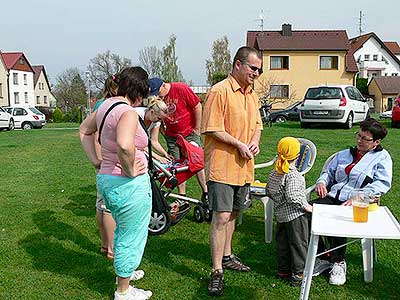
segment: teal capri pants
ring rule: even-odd
[[[114,267],[117,275],[124,278],[129,277],[136,270],[140,263],[143,255],[148,235],[148,227],[150,219],[152,200],[150,181],[148,173],[133,178],[102,174],[97,174],[97,181],[98,189],[102,196],[116,223],[116,227],[114,235]]]

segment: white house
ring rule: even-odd
[[[18,105],[27,106],[34,106],[34,72],[32,67],[22,52],[3,52],[1,54],[6,66],[9,73],[8,79],[9,99],[9,105],[12,106]]]
[[[380,39],[375,33],[372,32],[367,34],[356,37],[349,40],[350,44],[350,52],[352,52],[360,72],[359,75],[360,78],[370,78],[377,76],[400,76],[400,60]]]
[[[53,101],[54,96],[52,95],[51,90],[51,89],[45,69],[46,68],[42,65],[37,65],[39,66],[34,66],[32,67],[34,71],[34,92],[35,106],[50,107],[51,101]]]

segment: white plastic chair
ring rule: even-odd
[[[299,172],[303,175],[307,173],[312,167],[315,161],[317,152],[316,146],[310,140],[302,138],[298,138],[301,145],[300,155],[296,166]],[[253,194],[253,198],[259,199],[263,203],[264,209],[265,238],[265,243],[271,243],[272,239],[273,219],[273,201],[267,196],[260,196]],[[277,158],[277,155],[274,159],[268,162],[255,165],[255,169],[266,168],[274,165]],[[238,219],[238,224],[242,223],[243,212],[240,212]],[[307,199],[309,199],[310,195],[307,195]]]

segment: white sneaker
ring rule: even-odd
[[[332,268],[332,263],[329,262],[329,261],[316,258],[314,267],[313,272],[313,276],[317,276],[329,269]]]
[[[116,291],[115,290],[114,296],[114,300],[145,300],[149,299],[152,295],[152,292],[148,290],[144,290],[136,288],[133,286],[129,286],[129,288],[127,294],[124,294],[122,295]]]
[[[145,274],[143,270],[136,270],[131,274],[130,279],[130,281],[135,281],[139,280],[143,278]],[[116,284],[118,284],[118,277],[116,277]]]
[[[330,276],[329,283],[333,285],[343,285],[346,281],[346,276],[347,266],[345,261],[343,260],[343,261],[334,263],[334,264],[331,271],[330,272]]]

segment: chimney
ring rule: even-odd
[[[283,24],[282,27],[282,36],[292,36],[292,33],[291,24]]]

